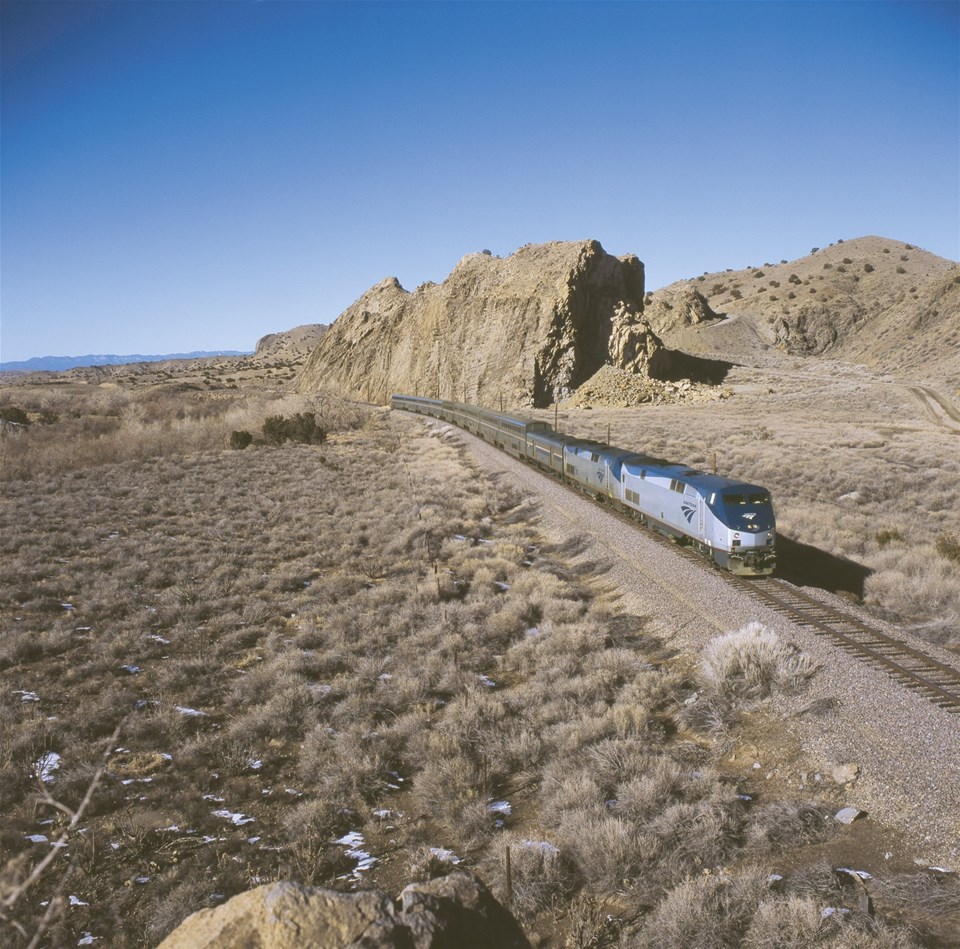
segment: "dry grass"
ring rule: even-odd
[[[37,467],[5,483],[5,532],[0,541],[0,787],[5,881],[13,881],[50,852],[50,841],[67,834],[52,867],[16,907],[16,922],[29,932],[39,924],[43,901],[64,895],[63,914],[50,922],[49,944],[75,944],[87,932],[122,947],[154,944],[191,912],[278,877],[346,889],[378,884],[395,893],[413,876],[441,874],[458,860],[478,868],[506,899],[505,846],[511,846],[514,906],[532,933],[558,933],[575,945],[646,945],[653,919],[666,921],[686,906],[685,885],[721,934],[760,932],[836,896],[822,889],[785,898],[775,917],[750,863],[789,853],[799,840],[827,840],[834,827],[801,800],[752,806],[713,764],[723,743],[677,731],[694,683],[683,666],[599,593],[593,569],[576,560],[576,544],[547,545],[535,532],[532,503],[493,483],[440,428],[429,433],[414,419],[369,414],[357,429],[344,409],[344,428],[322,446],[171,449],[137,460]],[[76,812],[96,775],[103,747],[120,722],[122,727],[82,823],[74,827],[43,791]],[[722,891],[698,882],[706,870],[731,883]],[[237,425],[236,405],[217,420],[222,432]],[[278,415],[277,399],[244,409]],[[664,932],[697,932],[679,916]],[[42,789],[38,777],[52,759],[59,765]]]
[[[650,406],[629,410],[561,411],[557,426],[564,432],[606,440],[608,427],[613,444],[652,453],[710,471],[716,459],[718,473],[766,485],[774,497],[780,535],[865,567],[862,601],[880,615],[911,626],[922,636],[956,649],[960,647],[960,575],[956,555],[960,526],[960,466],[954,437],[920,419],[916,403],[902,387],[875,383],[870,377],[825,364],[816,369],[779,373],[745,368],[734,370],[730,379],[736,398],[694,406]],[[553,412],[534,413],[553,423]]]

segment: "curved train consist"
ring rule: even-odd
[[[636,517],[641,523],[695,547],[721,567],[737,575],[756,576],[772,574],[775,564],[775,518],[769,492],[762,487],[671,463],[658,458],[557,432],[547,423],[456,402],[397,394],[391,397],[391,407],[445,420],[481,437],[507,453],[547,471],[584,492]]]

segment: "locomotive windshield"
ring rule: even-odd
[[[742,530],[751,532],[775,529],[775,519],[769,493],[764,491],[749,490],[741,492],[726,492],[722,494],[722,521],[733,530]],[[719,508],[721,504],[714,507]],[[718,509],[716,513],[721,513]]]

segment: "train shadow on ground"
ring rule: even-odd
[[[796,585],[816,587],[833,593],[853,595],[862,601],[865,581],[872,571],[863,565],[828,553],[815,547],[797,542],[780,534],[777,539],[777,561],[776,576]]]

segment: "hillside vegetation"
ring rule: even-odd
[[[833,821],[834,797],[749,800],[720,764],[736,742],[738,716],[778,689],[801,689],[814,670],[795,652],[752,630],[716,644],[704,666],[669,652],[602,590],[595,566],[578,562],[575,539],[538,536],[534,504],[499,487],[459,448],[417,422],[330,403],[327,417],[341,419],[321,445],[254,445],[242,451],[165,442],[144,458],[34,466],[5,484],[0,586],[0,706],[0,784],[5,809],[0,843],[10,859],[0,881],[6,943],[18,945],[43,924],[53,945],[97,938],[116,946],[153,945],[191,912],[271,879],[290,879],[348,890],[376,885],[390,891],[461,865],[475,867],[535,935],[556,946],[769,946],[775,933],[783,946],[911,946],[940,937],[959,899],[951,880],[906,874],[897,863],[873,888],[879,912],[865,913],[849,876],[831,869],[858,833]],[[29,874],[54,846],[57,861],[34,883]],[[712,692],[718,701],[689,706],[691,692]],[[512,853],[512,886],[506,890],[505,847]]]
[[[706,327],[683,331],[683,323],[674,318],[677,300],[694,289],[718,315],[736,315],[748,325],[727,336],[721,349],[736,361],[750,363],[769,346],[792,354],[823,356],[864,365],[875,371],[934,382],[955,393],[960,385],[960,266],[907,243],[876,237],[865,237],[836,243],[797,260],[769,262],[741,270],[706,273],[694,279],[674,283],[646,297],[645,315],[667,344],[698,351],[714,351],[719,339]]]

